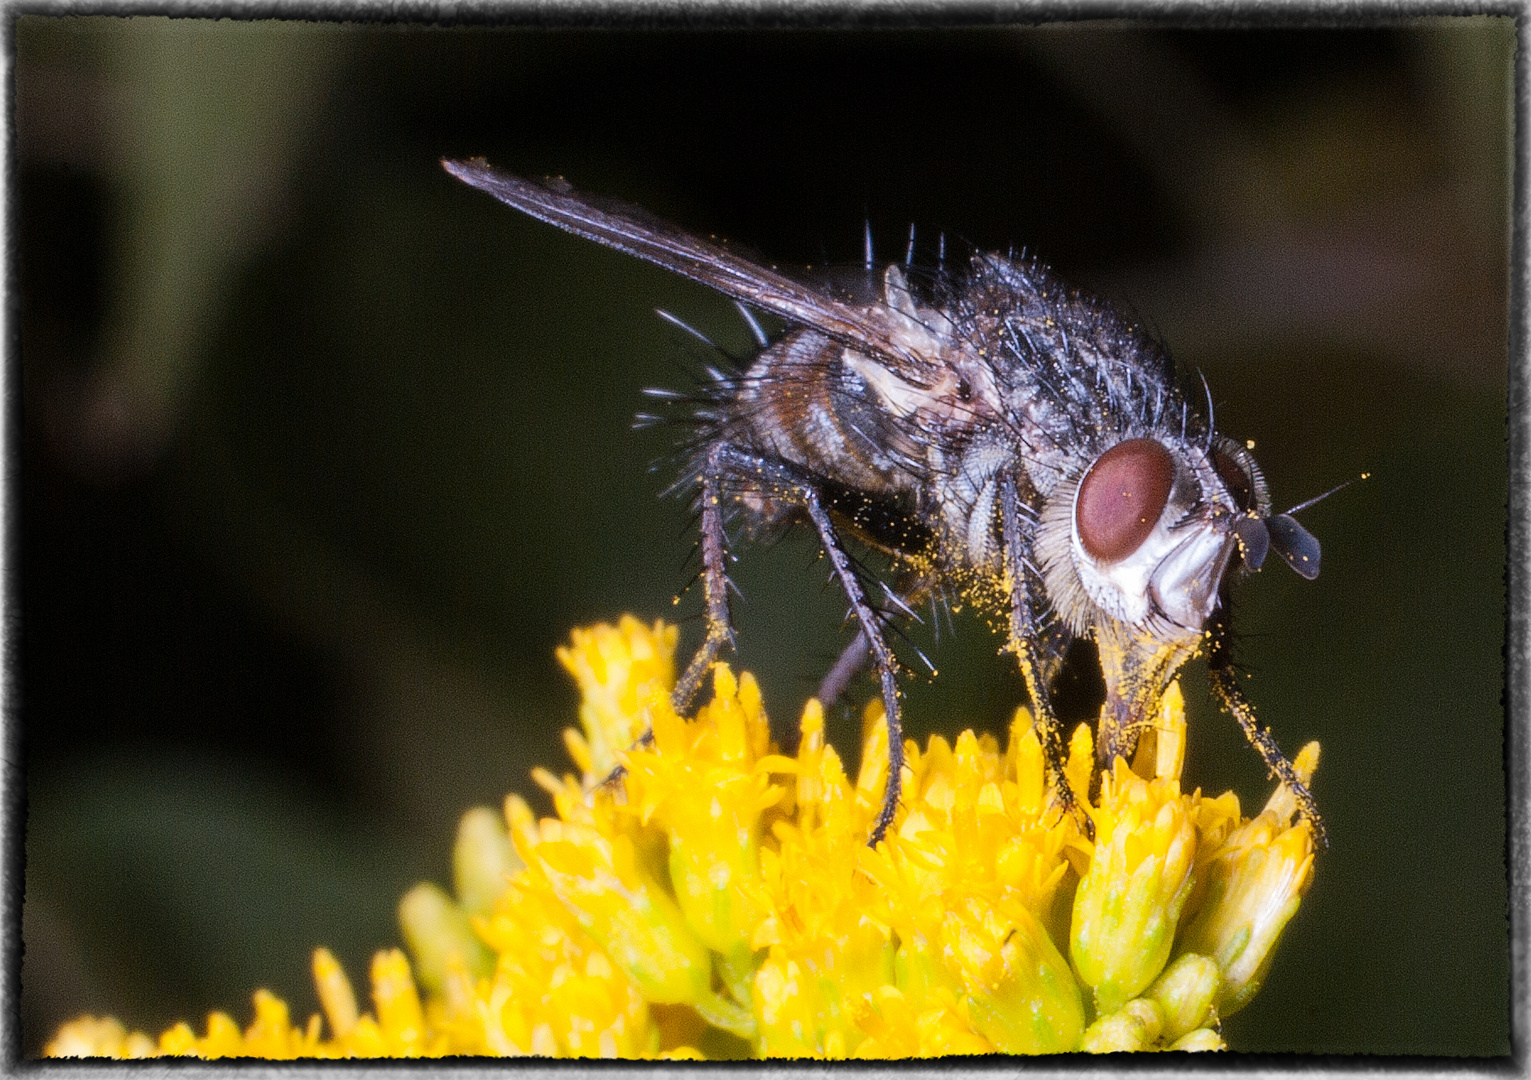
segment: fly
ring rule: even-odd
[[[1051,782],[1063,810],[1078,812],[1050,690],[1075,637],[1095,641],[1107,692],[1095,739],[1099,766],[1132,754],[1170,682],[1187,659],[1205,649],[1214,693],[1274,774],[1292,791],[1320,846],[1327,840],[1313,797],[1233,680],[1227,587],[1237,574],[1258,570],[1270,550],[1306,579],[1318,575],[1321,547],[1290,513],[1272,514],[1267,482],[1246,445],[1217,432],[1181,395],[1165,348],[1109,304],[1068,287],[1035,258],[977,252],[957,271],[946,266],[944,238],[939,273],[922,278],[908,259],[884,267],[869,292],[801,282],[622,203],[576,193],[564,181],[530,182],[475,160],[442,162],[447,172],[530,216],[708,285],[739,303],[762,348],[741,374],[714,373],[695,404],[696,430],[679,483],[694,491],[707,634],[672,691],[675,710],[688,711],[722,649],[732,646],[726,525],[738,516],[751,532],[798,522],[812,528],[849,602],[859,632],[820,686],[827,704],[868,661],[876,671],[887,724],[889,761],[883,801],[869,838],[873,847],[883,838],[899,803],[903,760],[898,673],[888,633],[923,600],[954,591],[1002,626],[1028,689]],[[844,544],[847,535],[889,556],[897,576],[880,601]],[[786,332],[769,340],[749,312],[752,307],[785,320]]]

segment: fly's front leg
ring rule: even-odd
[[[1066,758],[1061,735],[1061,726],[1055,714],[1043,669],[1044,661],[1027,583],[1027,566],[1030,544],[1022,526],[1019,494],[1013,476],[1006,474],[1000,477],[999,496],[1004,549],[1010,583],[1011,616],[1009,630],[1009,645],[1015,653],[1036,714],[1036,724],[1049,775],[1064,812],[1073,813],[1087,836],[1094,839],[1093,823],[1079,806],[1064,769]]]
[[[1260,755],[1271,774],[1275,776],[1291,791],[1297,802],[1301,816],[1309,822],[1316,845],[1327,850],[1327,834],[1313,796],[1292,765],[1282,752],[1268,729],[1258,724],[1253,706],[1237,686],[1229,641],[1229,621],[1226,607],[1221,604],[1213,616],[1209,632],[1209,673],[1211,686],[1223,707],[1236,719],[1247,739]]]

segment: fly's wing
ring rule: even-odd
[[[935,359],[920,356],[895,343],[872,309],[857,309],[741,257],[718,244],[687,234],[635,206],[576,193],[568,185],[531,182],[490,166],[481,157],[465,161],[442,160],[446,172],[533,217],[574,234],[650,262],[802,326],[810,327],[858,351],[874,356],[913,383],[930,374]]]

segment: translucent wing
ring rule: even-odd
[[[574,234],[648,261],[715,289],[731,297],[816,330],[863,353],[879,357],[892,368],[914,379],[930,371],[934,358],[921,357],[893,341],[875,306],[864,308],[853,307],[737,255],[719,244],[685,233],[637,207],[607,199],[575,193],[570,186],[555,181],[536,183],[494,168],[481,158],[464,161],[442,160],[445,171],[522,212]]]

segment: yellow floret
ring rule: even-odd
[[[1223,1048],[1217,1022],[1253,996],[1313,874],[1311,834],[1284,787],[1252,821],[1242,818],[1237,797],[1181,792],[1186,720],[1178,685],[1170,686],[1132,764],[1116,761],[1088,803],[1095,751],[1087,724],[1072,732],[1065,772],[1095,830],[1091,841],[1055,798],[1031,713],[1017,709],[1005,744],[972,732],[905,746],[902,801],[885,838],[874,850],[865,843],[880,808],[889,757],[880,701],[867,706],[859,773],[852,779],[824,737],[823,709],[811,699],[802,710],[797,753],[785,756],[774,744],[756,680],[717,664],[710,701],[688,720],[671,708],[676,628],[627,619],[578,631],[558,657],[579,683],[581,730],[565,734],[579,777],[536,770],[533,779],[551,795],[556,815],[539,820],[519,796],[465,815],[453,853],[455,895],[426,882],[401,901],[400,920],[413,962],[397,949],[377,953],[370,970],[372,1012],[363,1013],[340,962],[323,948],[313,958],[322,1013],[294,1026],[282,1001],[259,990],[250,1027],[213,1012],[203,1036],[178,1023],[155,1041],[110,1019],[81,1018],[62,1027],[46,1050],[50,1056],[353,1057],[454,1055],[639,1058],[757,1057],[878,1058],[994,1053]],[[1318,761],[1315,743],[1296,762],[1305,782]]]

